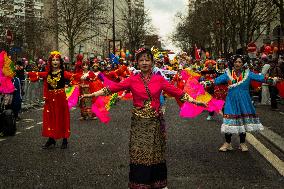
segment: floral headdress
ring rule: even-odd
[[[238,54],[231,56],[229,61],[228,64],[231,69],[234,65],[234,62],[239,58],[241,59],[243,63],[243,67],[244,67],[248,66],[249,62],[249,57],[245,55],[241,55]]]
[[[135,51],[135,56],[136,56],[142,52],[145,51],[145,48],[141,48]]]
[[[51,52],[50,53],[50,57],[57,57],[61,58],[61,53],[58,51],[53,51]]]

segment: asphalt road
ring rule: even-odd
[[[18,124],[18,134],[13,137],[0,138],[0,188],[79,188],[114,189],[126,189],[128,180],[128,137],[129,137],[131,101],[121,101],[111,111],[112,120],[107,126],[96,120],[79,121],[79,109],[71,111],[71,133],[68,149],[64,150],[60,149],[61,141],[57,141],[56,149],[41,150],[41,145],[45,143],[46,138],[41,137],[42,108],[30,110],[21,115],[22,119]],[[167,104],[166,117],[168,136],[167,160],[168,164],[168,180],[170,189],[191,189],[224,188],[249,189],[253,188],[278,189],[284,188],[284,178],[250,144],[248,153],[244,153],[237,150],[239,137],[233,136],[233,145],[236,150],[228,153],[221,153],[217,150],[224,141],[224,137],[220,132],[221,120],[206,122],[206,113],[194,119],[181,119],[178,115],[178,107],[173,100],[169,100]],[[283,125],[284,116],[276,119],[260,107],[261,119],[267,124],[273,121]],[[283,131],[279,129],[278,133]]]

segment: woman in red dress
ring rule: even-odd
[[[93,71],[90,71],[89,68],[89,63],[86,61],[85,61],[82,66],[83,67],[83,71],[79,76],[81,81],[79,85],[81,95],[95,92],[103,88],[103,84],[102,83],[97,77],[97,76],[99,73],[98,68],[98,64],[94,62]],[[95,100],[95,98],[92,99],[88,98],[81,98],[80,101],[81,116],[80,120],[85,120],[89,118],[92,119],[96,119],[96,117],[94,113],[93,114],[91,109],[93,104]]]
[[[178,88],[182,90],[183,90],[186,82],[182,77],[181,72],[183,70],[183,66],[181,65],[180,65],[177,72],[174,76],[171,82],[171,83],[177,87]]]
[[[214,93],[213,97],[219,100],[225,100],[228,92],[228,84],[221,84],[219,85],[215,85],[214,88]],[[225,73],[227,63],[225,59],[219,59],[217,60],[216,69],[217,77]]]
[[[29,72],[28,75],[31,81],[36,81],[40,78],[44,78],[44,99],[45,101],[43,113],[43,123],[42,136],[48,137],[47,142],[41,148],[46,149],[51,146],[55,146],[56,142],[55,140],[63,138],[61,149],[67,148],[67,140],[70,135],[70,115],[68,107],[68,103],[66,98],[65,89],[65,83],[66,79],[71,80],[72,74],[68,72],[64,71],[63,61],[59,52],[57,51],[52,51],[48,61],[47,72]]]

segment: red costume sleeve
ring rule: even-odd
[[[66,71],[64,71],[64,78],[69,80],[73,80],[74,78],[74,74],[70,72]]]
[[[28,76],[31,81],[33,82],[37,81],[41,78],[46,78],[48,74],[48,72],[28,72]]]
[[[89,72],[87,79],[91,80],[95,80],[96,78],[96,74],[95,76],[94,72],[90,71]]]
[[[70,82],[71,80],[70,84],[73,85],[78,85],[80,83],[82,74],[80,73],[76,73],[72,75],[74,76],[70,78]]]

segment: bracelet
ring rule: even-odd
[[[192,103],[196,102],[191,96],[186,93],[185,92],[183,96],[182,94],[182,97],[180,99],[181,102],[188,102]]]
[[[105,96],[111,95],[112,93],[108,87],[105,87],[101,90],[103,90]]]

